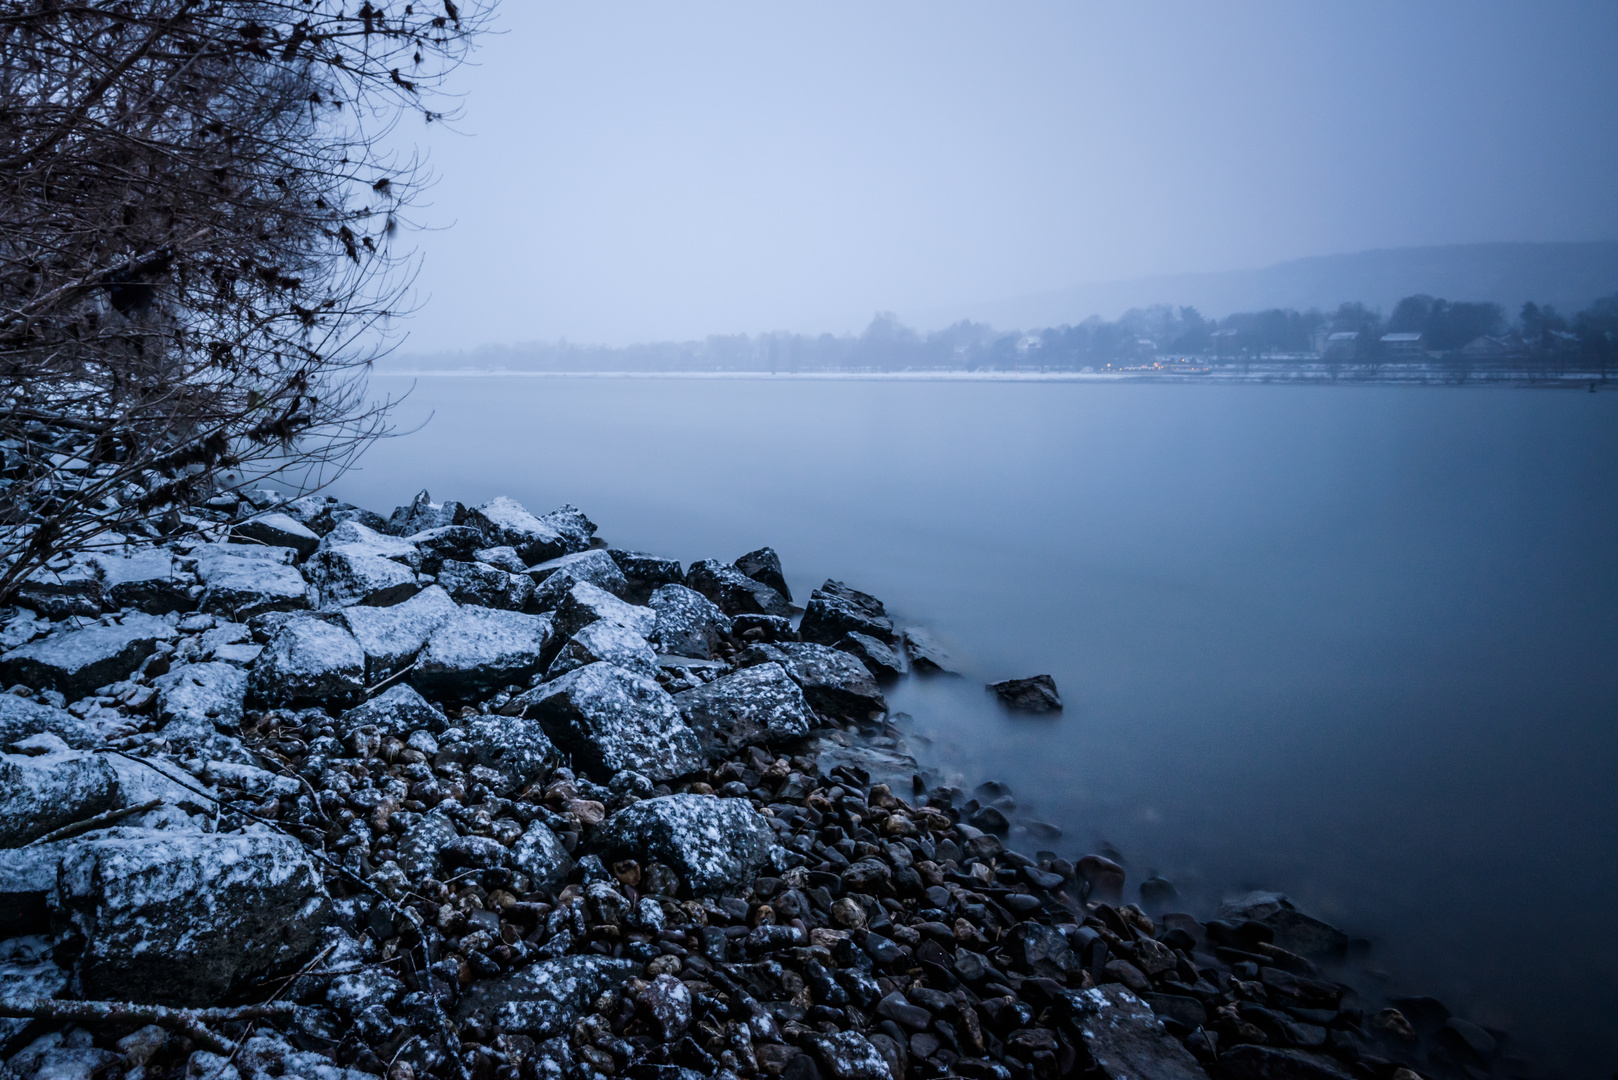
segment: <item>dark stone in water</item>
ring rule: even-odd
[[[988,685],[988,689],[992,691],[1010,708],[1017,711],[1036,713],[1044,713],[1062,710],[1063,706],[1052,677],[1048,675],[1038,675],[1033,677],[1008,680]]]

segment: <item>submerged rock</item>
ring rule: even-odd
[[[604,662],[584,666],[515,698],[512,705],[523,716],[538,721],[553,741],[581,768],[603,783],[622,770],[639,772],[657,781],[691,773],[702,766],[703,758],[697,738],[683,720],[670,695],[651,680]]]
[[[915,627],[905,628],[901,636],[913,670],[920,673],[955,675],[959,673],[954,658],[926,631]]]
[[[1194,1057],[1178,1042],[1168,1035],[1152,1010],[1132,992],[1115,983],[1073,993],[1069,999],[1074,1016],[1073,1026],[1079,1034],[1083,1049],[1100,1075],[1113,1080],[1135,1080],[1146,1076],[1156,1080],[1203,1080],[1206,1075]]]
[[[1061,711],[1063,706],[1052,677],[1048,675],[1038,675],[1033,677],[1008,680],[988,685],[988,689],[992,691],[1010,708],[1017,711],[1036,713]]]
[[[746,799],[726,799],[682,793],[640,801],[614,813],[603,824],[596,844],[605,854],[655,860],[676,869],[692,895],[705,895],[750,884],[756,874],[769,864],[775,835],[765,818]]]
[[[1349,938],[1344,931],[1297,910],[1287,896],[1276,892],[1257,891],[1235,901],[1221,905],[1214,918],[1239,923],[1250,920],[1262,923],[1274,932],[1276,946],[1312,959],[1340,957],[1347,953]]]

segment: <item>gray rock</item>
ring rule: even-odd
[[[657,656],[644,638],[628,628],[613,622],[599,620],[586,626],[570,638],[547,669],[546,679],[556,679],[568,672],[595,662],[606,662],[648,678],[655,678],[658,672]]]
[[[242,546],[243,556],[235,556],[212,552],[198,557],[197,572],[204,588],[199,607],[204,612],[227,615],[240,622],[265,612],[301,610],[311,606],[310,589],[297,568],[273,560],[248,555],[253,549]]]
[[[863,1035],[850,1031],[843,1031],[833,1034],[813,1034],[804,1036],[804,1043],[813,1051],[829,1080],[892,1080],[893,1076],[886,1060],[874,1045]]]
[[[628,604],[604,590],[587,582],[578,582],[571,585],[560,597],[555,613],[555,628],[559,642],[570,638],[585,626],[598,620],[604,620],[622,625],[647,638],[653,633],[657,616],[653,609]]]
[[[314,948],[329,908],[318,871],[297,840],[258,826],[224,835],[124,828],[78,845],[63,858],[51,903],[60,917],[67,919],[84,939],[77,975],[85,997],[182,1005],[215,1004],[246,984],[247,979],[303,961]]]
[[[551,768],[562,763],[562,757],[540,724],[528,719],[498,715],[477,716],[463,722],[468,737],[464,740],[443,744],[436,761],[456,761],[468,770],[477,765],[493,771],[500,779],[491,783],[492,795],[504,797],[518,793],[526,786],[545,777]]]
[[[662,862],[677,871],[690,893],[699,896],[746,886],[770,861],[775,835],[764,816],[756,812],[748,800],[679,793],[640,801],[615,812],[605,820],[593,844],[607,859],[627,855],[641,860]]]
[[[799,627],[800,636],[805,641],[831,646],[849,632],[866,634],[892,646],[898,644],[899,639],[881,601],[835,580],[829,580],[811,594]]]
[[[310,583],[317,589],[323,607],[343,607],[358,604],[383,607],[399,603],[419,591],[415,570],[421,563],[421,552],[408,541],[378,533],[352,520],[334,527],[320,542],[319,549],[308,562],[306,574]]]
[[[177,724],[211,732],[216,728],[233,731],[240,727],[248,681],[246,673],[232,664],[221,662],[206,662],[178,666],[153,681],[151,686],[158,691],[157,714],[164,725]]]
[[[1178,1041],[1169,1036],[1150,1008],[1130,991],[1117,984],[1107,984],[1064,996],[1074,1012],[1072,1027],[1078,1030],[1083,1051],[1094,1061],[1097,1074],[1115,1080],[1135,1080],[1144,1076],[1157,1080],[1204,1080],[1206,1075],[1194,1057]]]
[[[412,680],[425,696],[440,700],[464,700],[514,684],[522,685],[541,670],[553,632],[549,615],[536,616],[468,606],[433,630],[419,659]]]
[[[562,843],[544,823],[536,820],[528,825],[523,835],[511,849],[511,868],[529,876],[537,887],[553,890],[562,884],[575,865]]]
[[[421,569],[429,573],[436,573],[444,560],[476,561],[476,553],[483,548],[483,534],[471,526],[455,525],[427,530],[410,535],[405,538],[416,547],[422,558]]]
[[[811,726],[811,713],[802,691],[778,663],[764,663],[731,673],[706,684],[675,695],[674,701],[687,723],[715,758],[751,744],[778,745],[807,736]]]
[[[782,642],[772,645],[756,645],[750,647],[737,657],[737,663],[746,666],[772,661],[780,663],[790,677],[801,686],[809,705],[822,715],[864,721],[874,713],[886,712],[886,702],[867,668],[853,656],[825,646],[806,642]]]
[[[413,732],[424,730],[436,735],[444,730],[448,720],[439,709],[427,701],[410,684],[400,683],[388,688],[380,694],[343,713],[336,726],[338,736],[345,739],[356,730],[365,727],[375,727],[380,735],[405,738]]]
[[[54,625],[49,619],[41,618],[30,610],[20,610],[0,628],[0,652],[8,651],[45,635],[53,629]]]
[[[596,528],[576,508],[565,506],[542,517],[536,517],[514,500],[501,496],[467,511],[466,522],[482,531],[487,543],[512,546],[526,563],[532,564],[587,549]]]
[[[38,734],[50,734],[59,737],[69,746],[82,749],[96,745],[104,735],[99,726],[46,703],[7,693],[0,693],[0,751],[10,748],[13,744]]]
[[[458,838],[458,832],[452,818],[441,808],[417,816],[401,835],[397,847],[397,861],[406,874],[413,880],[439,876],[441,871],[441,852]]]
[[[457,1010],[456,1018],[463,1021],[478,1016],[508,1032],[542,1040],[568,1031],[576,1021],[588,1011],[595,997],[643,971],[637,961],[599,956],[569,956],[558,959],[542,961],[496,979],[476,981],[469,986]]]
[[[625,597],[629,590],[628,580],[616,562],[606,550],[588,550],[551,559],[527,568],[526,572],[538,586],[549,585],[553,578],[562,573],[568,574],[572,580],[589,582],[621,598]],[[539,590],[553,597],[558,596],[563,589],[555,588],[548,590]]]
[[[629,769],[660,781],[701,769],[704,760],[697,738],[682,719],[669,694],[651,680],[600,661],[578,669],[527,692],[511,703],[526,717],[540,722],[548,736],[582,769],[599,782],[606,782],[616,773]]]
[[[1349,938],[1345,932],[1299,911],[1284,894],[1259,891],[1223,905],[1217,910],[1216,918],[1237,923],[1247,920],[1258,921],[1270,927],[1275,933],[1275,944],[1281,948],[1310,958],[1325,958],[1340,957],[1346,954]]]
[[[637,1004],[650,1018],[655,1025],[655,1033],[665,1043],[672,1042],[685,1034],[693,1021],[693,996],[690,990],[682,981],[667,973],[660,973],[640,993]]]
[[[364,689],[365,656],[354,637],[341,627],[313,617],[292,618],[274,636],[250,669],[248,690],[259,700],[272,707],[307,702],[340,705],[357,701]]]
[[[876,638],[859,632],[849,632],[840,639],[834,647],[859,659],[877,679],[892,679],[906,673],[907,666],[902,654]]]
[[[534,595],[535,587],[532,581],[524,575],[512,573],[484,563],[444,559],[438,571],[438,583],[456,603],[506,610],[518,610],[524,607]]]
[[[732,621],[708,598],[683,585],[669,584],[658,587],[651,595],[649,605],[656,615],[650,641],[660,653],[706,659],[713,658],[719,646],[733,631]]]
[[[173,640],[179,635],[161,619],[141,613],[129,613],[119,622],[60,632],[0,655],[0,682],[54,690],[75,701],[101,686],[127,678],[154,649],[159,641]]]
[[[1053,679],[1048,675],[1039,675],[1027,678],[1007,680],[998,683],[988,684],[988,689],[994,692],[1007,707],[1017,711],[1036,713],[1044,713],[1062,710],[1062,704]]]
[[[763,584],[778,593],[789,603],[792,599],[789,587],[785,580],[779,556],[772,547],[764,547],[739,557],[734,564],[736,568],[748,577]]]
[[[400,604],[383,608],[355,606],[344,610],[341,618],[364,652],[367,678],[375,682],[409,664],[425,646],[431,633],[460,614],[460,609],[443,589],[435,585],[425,589]]]
[[[507,546],[497,546],[495,547],[480,547],[474,551],[472,561],[481,562],[510,573],[526,575],[529,569],[517,554],[514,548]]]
[[[1223,1051],[1214,1069],[1214,1075],[1221,1080],[1348,1080],[1353,1075],[1331,1058],[1298,1050],[1248,1044],[1240,1044]]]
[[[466,509],[462,504],[452,501],[434,504],[429,493],[424,489],[416,495],[410,504],[396,508],[388,520],[388,531],[396,535],[406,536],[443,527],[463,525],[466,517]]]
[[[101,755],[71,750],[57,740],[55,751],[31,756],[16,754],[0,755],[0,847],[20,847],[52,831],[121,805],[117,775]]]
[[[258,515],[236,524],[231,531],[231,537],[240,542],[262,544],[266,546],[291,548],[304,558],[313,553],[320,544],[320,536],[303,524],[285,513],[272,511]]]
[[[954,675],[959,673],[956,661],[931,634],[921,628],[909,627],[902,632],[902,638],[910,659],[912,669],[919,673],[942,674]]]
[[[178,570],[170,553],[160,548],[145,548],[123,555],[102,555],[97,557],[105,575],[105,596],[107,604],[114,609],[131,608],[153,615],[192,610],[196,605],[189,588],[195,583],[194,576]]]
[[[655,590],[664,585],[683,583],[684,573],[678,561],[640,552],[609,548],[608,553],[623,573],[628,584],[628,591],[624,597],[636,603],[645,603]]]
[[[30,573],[24,580],[17,593],[18,602],[46,616],[58,619],[74,615],[93,617],[101,612],[105,601],[105,570],[99,561],[88,555],[56,560]]]
[[[297,498],[279,505],[279,511],[294,519],[315,534],[322,536],[331,531],[334,525],[332,515],[335,508],[339,507],[348,508],[349,504],[343,503],[333,497],[315,494]]]
[[[687,571],[684,584],[707,597],[727,615],[756,614],[785,616],[792,612],[785,597],[770,587],[748,576],[733,566],[726,565],[716,560],[705,560],[692,565]]]

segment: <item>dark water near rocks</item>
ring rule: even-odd
[[[1394,991],[1435,994],[1472,1020],[1503,1028],[1564,1075],[1608,1077],[1618,1063],[1618,394],[1452,389],[467,377],[423,379],[401,418],[437,413],[422,432],[381,445],[334,492],[385,513],[421,488],[469,503],[507,492],[539,513],[567,500],[585,508],[611,542],[693,561],[775,545],[799,602],[827,575],[869,591],[952,646],[969,677],[904,685],[889,700],[915,716],[922,758],[1010,784],[1027,814],[1062,826],[1061,855],[1115,846],[1137,883],[1155,870],[1172,879],[1202,915],[1225,893],[1268,886],[1371,942]],[[1069,704],[1057,720],[1008,717],[980,689],[984,680],[1050,671]]]

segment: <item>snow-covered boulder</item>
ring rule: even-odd
[[[323,607],[344,607],[356,604],[383,607],[399,603],[419,591],[415,570],[421,565],[421,554],[413,544],[399,538],[381,534],[353,521],[346,521],[331,530],[319,543],[319,549],[308,562],[305,574],[318,592]]]
[[[462,723],[467,736],[464,740],[442,742],[436,761],[455,761],[468,770],[479,765],[492,771],[499,779],[490,783],[493,794],[498,797],[514,795],[531,783],[544,778],[552,767],[561,764],[562,757],[540,724],[527,719],[497,715],[473,717]]]
[[[172,640],[179,635],[161,619],[141,613],[129,613],[121,621],[56,633],[0,655],[0,681],[56,690],[72,701],[82,697],[99,687],[126,678],[155,649],[158,642]]]
[[[343,713],[337,723],[337,734],[344,738],[362,727],[375,727],[380,735],[404,738],[416,731],[424,730],[435,734],[442,731],[447,721],[443,713],[419,694],[415,688],[406,683],[398,683],[375,697]]]
[[[595,662],[606,662],[648,678],[655,678],[658,673],[657,656],[646,639],[625,626],[603,620],[599,620],[586,626],[568,639],[547,670],[547,679],[555,679],[568,672]]]
[[[344,704],[357,700],[364,689],[364,655],[354,637],[341,627],[314,617],[306,616],[291,619],[275,634],[253,665],[249,675],[248,687],[253,696],[268,705],[279,706],[306,702]]]
[[[511,704],[523,716],[539,721],[550,738],[581,768],[601,783],[609,780],[617,773],[630,770],[661,781],[701,769],[704,760],[697,738],[682,719],[669,694],[654,681],[601,661],[578,669],[542,685],[513,700]]]
[[[196,583],[194,576],[177,569],[170,551],[153,547],[139,549],[122,554],[107,554],[95,556],[104,570],[106,604],[113,609],[132,608],[153,615],[190,610],[196,606],[196,600],[191,594],[191,586]]]
[[[732,634],[732,621],[707,597],[681,584],[668,584],[657,588],[652,594],[648,605],[657,613],[650,641],[660,653],[704,659],[712,658],[721,642]]]
[[[254,543],[272,547],[289,548],[297,552],[300,557],[305,557],[313,553],[320,543],[320,536],[290,515],[277,510],[257,515],[235,525],[231,531],[232,538],[244,543]]]
[[[280,552],[291,555],[291,549],[255,548],[245,545],[233,545],[230,553],[215,548],[197,553],[197,574],[204,587],[199,606],[203,612],[227,615],[240,622],[265,612],[301,610],[311,606],[310,590],[299,570],[273,554]]]
[[[753,645],[737,656],[737,664],[752,665],[773,661],[780,664],[789,676],[800,685],[810,706],[819,714],[864,721],[872,714],[886,711],[886,702],[870,672],[863,663],[850,654],[821,645],[804,642],[779,642],[772,645]]]
[[[401,603],[388,607],[353,606],[343,611],[341,618],[364,652],[367,677],[374,682],[409,664],[422,650],[433,631],[459,614],[460,609],[443,589],[435,585],[425,589]]]
[[[551,617],[467,606],[431,632],[411,680],[427,697],[440,700],[463,700],[495,691],[510,684],[522,685],[542,669],[544,654],[552,636]]]
[[[565,506],[537,518],[512,498],[501,496],[468,510],[465,522],[477,528],[484,534],[488,544],[514,547],[525,562],[533,564],[588,548],[596,527],[575,507]]]
[[[662,862],[676,870],[692,895],[704,895],[748,885],[759,870],[770,864],[775,835],[765,818],[746,800],[691,794],[679,794],[638,801],[614,813],[604,822],[593,843],[604,859],[623,857]]]
[[[753,614],[784,616],[790,615],[790,605],[780,593],[761,582],[748,576],[734,566],[714,560],[705,560],[692,565],[687,571],[684,584],[706,596],[728,615]]]
[[[648,637],[655,627],[656,614],[652,609],[629,604],[601,588],[587,582],[574,582],[559,598],[555,613],[554,628],[559,640],[570,638],[585,626],[600,619],[626,626],[642,637]]]
[[[118,777],[103,756],[67,748],[63,742],[48,736],[33,736],[31,749],[40,750],[54,743],[54,748],[47,753],[0,755],[0,847],[20,847],[59,828],[120,806]]]
[[[697,734],[712,755],[720,756],[751,744],[778,745],[809,734],[812,714],[802,691],[779,664],[767,663],[745,668],[674,696],[674,701],[687,723]]]
[[[534,584],[527,576],[501,569],[483,562],[444,559],[437,573],[438,584],[458,603],[505,610],[521,610],[534,594]]]

